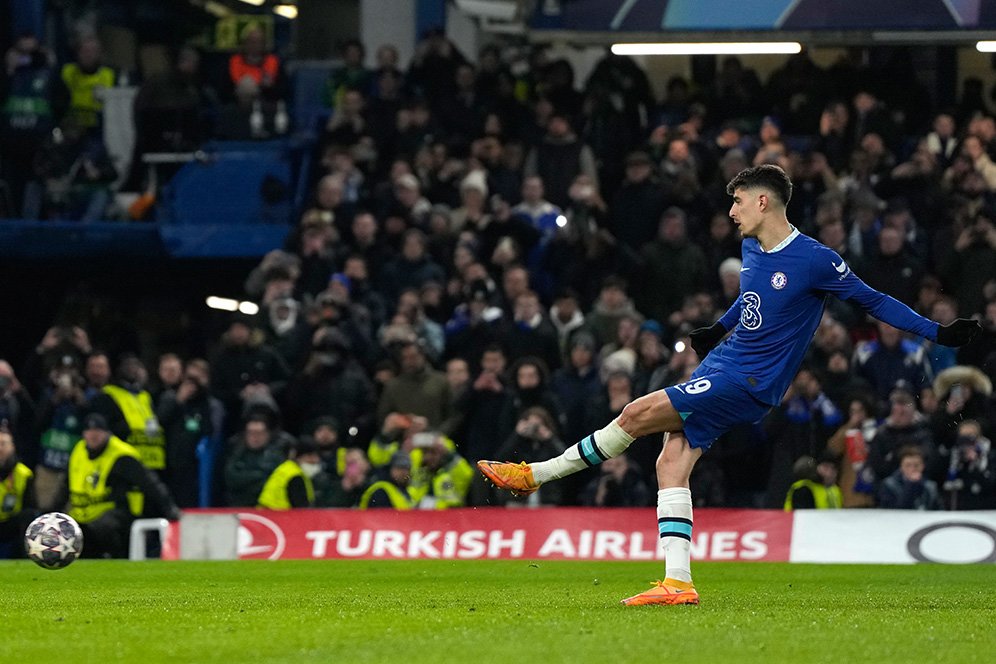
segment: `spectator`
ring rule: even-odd
[[[463,417],[465,432],[464,438],[458,442],[461,454],[471,462],[494,457],[497,450],[502,441],[501,433],[495,424],[504,412],[509,395],[505,382],[505,371],[507,364],[505,353],[499,345],[491,345],[485,349],[480,358],[481,369],[464,395],[455,403],[455,408]]]
[[[936,483],[924,476],[925,460],[922,452],[916,448],[904,448],[898,452],[899,467],[883,481],[878,493],[879,507],[886,509],[930,510],[939,510],[943,509]]]
[[[280,133],[277,119],[279,111],[278,104],[264,97],[264,88],[251,76],[246,75],[236,83],[234,91],[234,101],[221,107],[214,135],[217,139],[236,141],[265,140]]]
[[[545,193],[543,180],[539,177],[528,177],[523,182],[521,191],[522,201],[510,209],[512,214],[525,219],[546,238],[550,238],[556,231],[558,227],[558,219],[562,214],[561,209],[543,198]]]
[[[220,346],[211,359],[212,374],[211,391],[222,402],[228,419],[227,432],[242,415],[245,408],[257,403],[273,403],[283,395],[290,372],[285,362],[273,349],[263,343],[264,335],[255,327],[255,320],[249,316],[238,314],[233,316],[227,330],[222,337]]]
[[[228,441],[228,451],[224,466],[225,504],[230,507],[256,507],[264,485],[273,472],[286,458],[287,451],[294,441],[290,435],[275,428],[269,416],[259,413],[249,415],[245,421],[243,431]]]
[[[20,462],[12,435],[4,422],[0,422],[0,559],[18,557],[22,548],[25,529],[35,515],[34,502],[34,475],[28,466]]]
[[[160,396],[169,389],[175,391],[183,380],[184,376],[184,364],[182,359],[175,353],[166,353],[159,356],[156,382],[151,385],[150,393],[153,398],[153,402],[158,405]]]
[[[521,411],[514,429],[497,452],[497,457],[514,462],[523,461],[534,458],[543,460],[553,458],[561,454],[566,447],[557,434],[557,426],[550,412],[541,406],[534,406]],[[550,484],[522,502],[532,505],[556,505],[561,503],[564,497],[562,486]],[[506,496],[492,496],[492,502],[499,501]]]
[[[6,426],[17,441],[29,441],[33,439],[36,413],[35,404],[28,391],[18,379],[10,363],[0,358],[0,422],[6,422]],[[35,454],[34,449],[24,449],[25,456],[32,462]]]
[[[904,245],[904,238],[900,231],[892,227],[884,227],[878,237],[878,256],[864,268],[864,277],[869,286],[894,297],[908,306],[912,306],[916,298],[918,286],[923,275],[923,269],[920,263],[912,256]]]
[[[44,142],[35,157],[33,179],[26,188],[24,215],[26,219],[37,219],[43,216],[58,219],[78,220],[86,223],[102,220],[111,198],[110,184],[118,177],[116,170],[99,133],[88,133],[73,117],[68,117]]]
[[[931,418],[931,428],[934,439],[945,457],[946,451],[954,448],[956,434],[961,422],[967,419],[974,419],[981,425],[984,431],[993,425],[991,414],[992,410],[988,401],[992,393],[992,384],[989,378],[976,367],[956,366],[945,370],[938,375],[933,384],[934,393],[939,401],[938,408]]]
[[[877,324],[878,332],[878,340],[862,342],[857,345],[854,355],[855,372],[870,383],[879,398],[885,399],[895,384],[903,380],[915,389],[930,383],[933,375],[924,347],[914,341],[904,338],[901,331],[879,320]]]
[[[849,353],[841,349],[835,349],[830,352],[825,368],[821,373],[824,392],[837,408],[841,410],[849,403],[858,398],[870,398],[874,393],[870,384],[851,370],[851,362]],[[874,409],[869,409],[868,414],[874,413]]]
[[[464,506],[469,488],[475,473],[469,463],[456,452],[453,442],[437,432],[428,431],[417,434],[412,439],[413,450],[412,454],[417,460],[414,466],[409,492],[418,509],[446,509]]]
[[[572,289],[568,288],[558,292],[549,311],[549,320],[557,332],[558,343],[562,353],[569,350],[569,341],[584,324],[584,317],[580,306],[578,294]],[[595,343],[593,336],[591,340],[593,347]]]
[[[497,423],[500,435],[505,436],[509,434],[526,409],[537,406],[543,407],[558,424],[558,430],[563,426],[563,414],[559,403],[549,385],[549,371],[542,360],[533,356],[519,358],[510,368],[510,379],[509,398],[505,402],[503,411]]]
[[[49,382],[42,391],[37,416],[36,430],[40,432],[38,454],[28,457],[28,463],[35,466],[35,488],[38,508],[48,511],[59,509],[55,502],[66,482],[69,459],[73,448],[80,439],[80,428],[87,400],[83,390],[84,384],[83,379],[75,365],[71,363],[52,369],[49,373]]]
[[[600,392],[602,387],[596,362],[596,345],[593,335],[581,329],[572,336],[568,346],[567,364],[554,372],[551,382],[551,387],[559,402],[563,408],[566,422],[565,437],[570,440],[578,440],[585,435],[588,404]]]
[[[280,71],[281,65],[279,57],[267,51],[267,36],[258,24],[253,23],[247,26],[242,35],[240,51],[230,56],[228,63],[229,82],[236,89],[247,80],[252,81],[258,88],[260,97],[272,101],[282,96]]]
[[[258,498],[257,508],[263,509],[282,510],[311,507],[315,504],[315,492],[311,479],[322,471],[322,467],[318,447],[313,439],[304,435],[294,443],[290,450],[290,457],[274,469],[264,484]]]
[[[98,39],[93,36],[87,36],[80,39],[76,52],[76,62],[65,64],[62,69],[61,76],[70,96],[68,114],[74,126],[78,127],[86,134],[94,134],[102,125],[102,113],[103,109],[102,90],[114,87],[116,76],[112,69],[101,64],[102,48]]]
[[[609,277],[602,284],[599,296],[586,319],[586,325],[592,331],[599,346],[612,341],[616,337],[619,322],[623,317],[642,318],[635,308],[632,301],[627,295],[625,281],[618,277]]]
[[[857,507],[873,507],[875,475],[867,465],[868,452],[876,433],[878,424],[872,415],[873,409],[868,401],[856,397],[849,402],[848,419],[830,438],[827,443],[827,451],[839,461],[839,483],[842,495],[842,506],[846,508]]]
[[[946,477],[943,486],[947,499],[949,510],[983,510],[996,508],[996,450],[993,450],[990,440],[982,435],[982,429],[978,421],[968,419],[959,424],[955,446],[951,449]]]
[[[627,455],[623,453],[602,463],[600,467],[600,476],[589,483],[585,488],[580,499],[582,505],[594,507],[643,507],[648,504],[650,491],[639,472],[628,459]]]
[[[141,85],[134,102],[134,115],[136,135],[135,153],[139,155],[149,152],[175,152],[195,150],[212,133],[214,121],[220,105],[220,100],[215,90],[202,80],[200,51],[191,46],[184,46],[178,49],[168,72],[151,77]]]
[[[88,401],[101,392],[104,386],[110,383],[111,375],[110,359],[106,352],[100,351],[94,351],[86,357],[84,372],[85,384],[84,392],[85,396]]]
[[[817,464],[811,456],[803,456],[796,460],[793,469],[794,476],[798,478],[790,487],[784,503],[784,511],[790,511],[801,509],[840,509],[843,505],[841,490],[836,484],[838,472],[834,458],[823,455]]]
[[[348,428],[354,427],[368,437],[376,426],[371,417],[374,400],[373,385],[354,356],[350,342],[340,330],[334,327],[328,327],[315,332],[310,354],[302,370],[289,380],[284,399],[284,411],[289,429],[300,432],[306,423],[322,417],[331,417]]]
[[[0,177],[11,188],[11,209],[6,211],[9,217],[23,214],[25,188],[33,171],[33,163],[45,140],[60,123],[69,103],[67,88],[51,63],[50,55],[42,47],[37,37],[29,33],[18,37],[6,56],[5,82],[0,89]]]
[[[106,419],[103,414],[93,413],[86,416],[83,422],[83,439],[78,442],[71,455],[68,470],[68,494],[71,516],[80,524],[86,545],[82,554],[86,557],[126,557],[128,539],[132,521],[143,513],[143,504],[147,513],[175,520],[179,518],[179,511],[165,488],[153,473],[143,466],[135,449],[112,434]]]
[[[644,152],[632,152],[625,160],[625,178],[610,205],[610,229],[615,237],[632,251],[637,252],[646,244],[654,239],[661,214],[665,208],[665,191],[653,176],[653,166],[649,155]]]
[[[869,446],[868,464],[877,480],[882,480],[891,474],[898,468],[900,460],[898,452],[909,447],[918,451],[921,461],[936,465],[937,450],[926,419],[917,411],[914,392],[909,384],[901,382],[895,385],[889,394],[890,408],[889,414],[877,430]]]
[[[529,155],[524,166],[525,177],[539,176],[544,184],[547,198],[551,203],[563,209],[569,204],[568,190],[574,178],[580,174],[588,175],[597,188],[598,176],[595,159],[591,149],[579,139],[572,129],[569,117],[561,111],[555,111],[549,119],[546,128],[546,133],[541,142]]]
[[[640,251],[643,268],[643,286],[640,291],[642,296],[637,303],[641,312],[659,321],[666,321],[672,312],[680,308],[685,297],[702,289],[705,285],[707,265],[705,255],[699,247],[689,241],[687,230],[687,218],[685,212],[679,208],[673,207],[665,211],[660,220],[656,239]]]
[[[331,72],[325,92],[327,105],[335,111],[339,110],[345,93],[350,90],[362,91],[365,95],[371,90],[372,74],[364,65],[365,49],[362,43],[355,39],[348,39],[341,48],[342,65]]]
[[[953,159],[958,145],[956,134],[956,123],[954,117],[948,113],[939,113],[933,118],[932,131],[926,135],[926,147],[930,154],[933,155],[939,168],[944,169],[948,167]]]
[[[411,413],[425,417],[429,427],[439,427],[450,415],[451,402],[448,384],[444,375],[430,367],[426,360],[425,352],[414,340],[400,344],[396,351],[401,373],[387,384],[377,409],[379,423],[383,422],[389,413],[396,412]]]
[[[315,507],[349,508],[358,506],[368,485],[368,476],[371,466],[362,450],[352,448],[347,450],[343,458],[343,469],[341,475],[334,475],[329,472],[327,465],[312,479],[315,491]]]
[[[380,508],[392,508],[398,510],[410,510],[414,508],[414,502],[409,491],[409,486],[411,482],[412,463],[408,453],[396,452],[391,456],[387,471],[382,479],[374,482],[365,490],[359,502],[359,509]]]
[[[193,359],[186,366],[178,384],[165,390],[160,396],[155,413],[164,431],[166,454],[166,469],[164,479],[175,502],[182,508],[206,506],[210,495],[204,480],[211,477],[221,438],[220,426],[224,417],[222,404],[209,393],[210,367],[204,359]]]
[[[537,294],[531,291],[525,291],[517,296],[514,301],[514,317],[503,333],[502,340],[504,347],[511,349],[510,358],[513,362],[523,357],[534,356],[542,360],[548,368],[557,369],[561,363],[561,356],[556,329],[544,315]]]
[[[972,315],[982,310],[986,301],[984,294],[985,285],[996,279],[996,226],[991,219],[991,215],[979,215],[974,221],[966,226],[958,235],[954,245],[954,251],[950,253],[941,270],[949,291],[958,301],[960,315]]]

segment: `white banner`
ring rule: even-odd
[[[795,512],[790,551],[790,562],[825,563],[905,563],[926,562],[949,563],[996,563],[996,511],[962,512],[925,512],[894,510],[852,510],[800,510]]]

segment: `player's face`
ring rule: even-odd
[[[761,192],[738,188],[734,191],[732,204],[729,214],[743,237],[756,237],[762,221],[760,196],[765,195]]]

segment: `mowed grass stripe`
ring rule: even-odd
[[[694,572],[703,603],[697,607],[621,607],[618,600],[647,588],[663,572],[660,563],[484,561],[313,561],[202,563],[80,561],[65,570],[51,573],[26,562],[0,564],[5,651],[12,661],[70,652],[76,661],[171,662],[520,662],[715,661],[733,658],[738,662],[816,662],[871,661],[991,662],[996,646],[996,570],[991,566],[829,566],[750,563],[696,563]]]

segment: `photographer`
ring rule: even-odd
[[[528,459],[546,460],[560,455],[567,448],[557,435],[557,426],[549,411],[541,406],[534,406],[523,411],[517,420],[514,431],[496,453],[496,458],[505,459],[511,462],[520,462]],[[509,498],[510,501],[517,501],[534,505],[538,504],[556,505],[561,503],[563,497],[562,484],[551,484],[543,487],[526,499]],[[501,497],[504,498],[508,495],[503,493]]]
[[[976,419],[984,431],[991,423],[988,418],[989,408],[987,401],[992,392],[992,384],[988,377],[976,367],[958,365],[942,371],[933,382],[934,393],[940,401],[939,406],[930,421],[933,437],[938,446],[940,455],[947,456],[948,451],[954,448],[960,423],[968,419]]]
[[[81,435],[81,421],[84,407],[87,401],[84,391],[84,379],[70,357],[66,356],[67,361],[49,371],[49,384],[43,389],[36,421],[36,428],[40,433],[40,448],[35,469],[35,489],[39,507],[44,510],[59,509],[55,502],[65,483],[70,454]]]
[[[996,454],[993,450],[990,440],[984,437],[979,422],[970,419],[963,422],[958,426],[956,444],[951,451],[947,477],[942,488],[946,494],[949,510],[975,510],[996,509],[996,473],[993,468],[996,463]]]
[[[305,423],[321,417],[333,417],[346,428],[357,427],[359,437],[365,440],[371,433],[373,428],[371,415],[374,403],[374,392],[372,384],[354,357],[350,340],[337,328],[328,327],[317,330],[313,335],[311,350],[303,370],[292,378],[286,389],[283,410],[289,429],[295,432],[303,431]]]
[[[12,367],[6,360],[0,359],[0,421],[6,421],[11,432],[18,441],[29,441],[33,439],[35,420],[35,405],[30,395],[18,379]],[[22,457],[27,461],[29,465],[33,465],[35,451],[33,446],[29,449],[22,449]]]
[[[954,251],[950,252],[941,268],[941,275],[952,296],[958,301],[960,315],[970,315],[983,310],[985,301],[984,294],[985,284],[996,276],[993,269],[996,264],[996,226],[991,219],[981,214],[966,224],[954,243]]]

